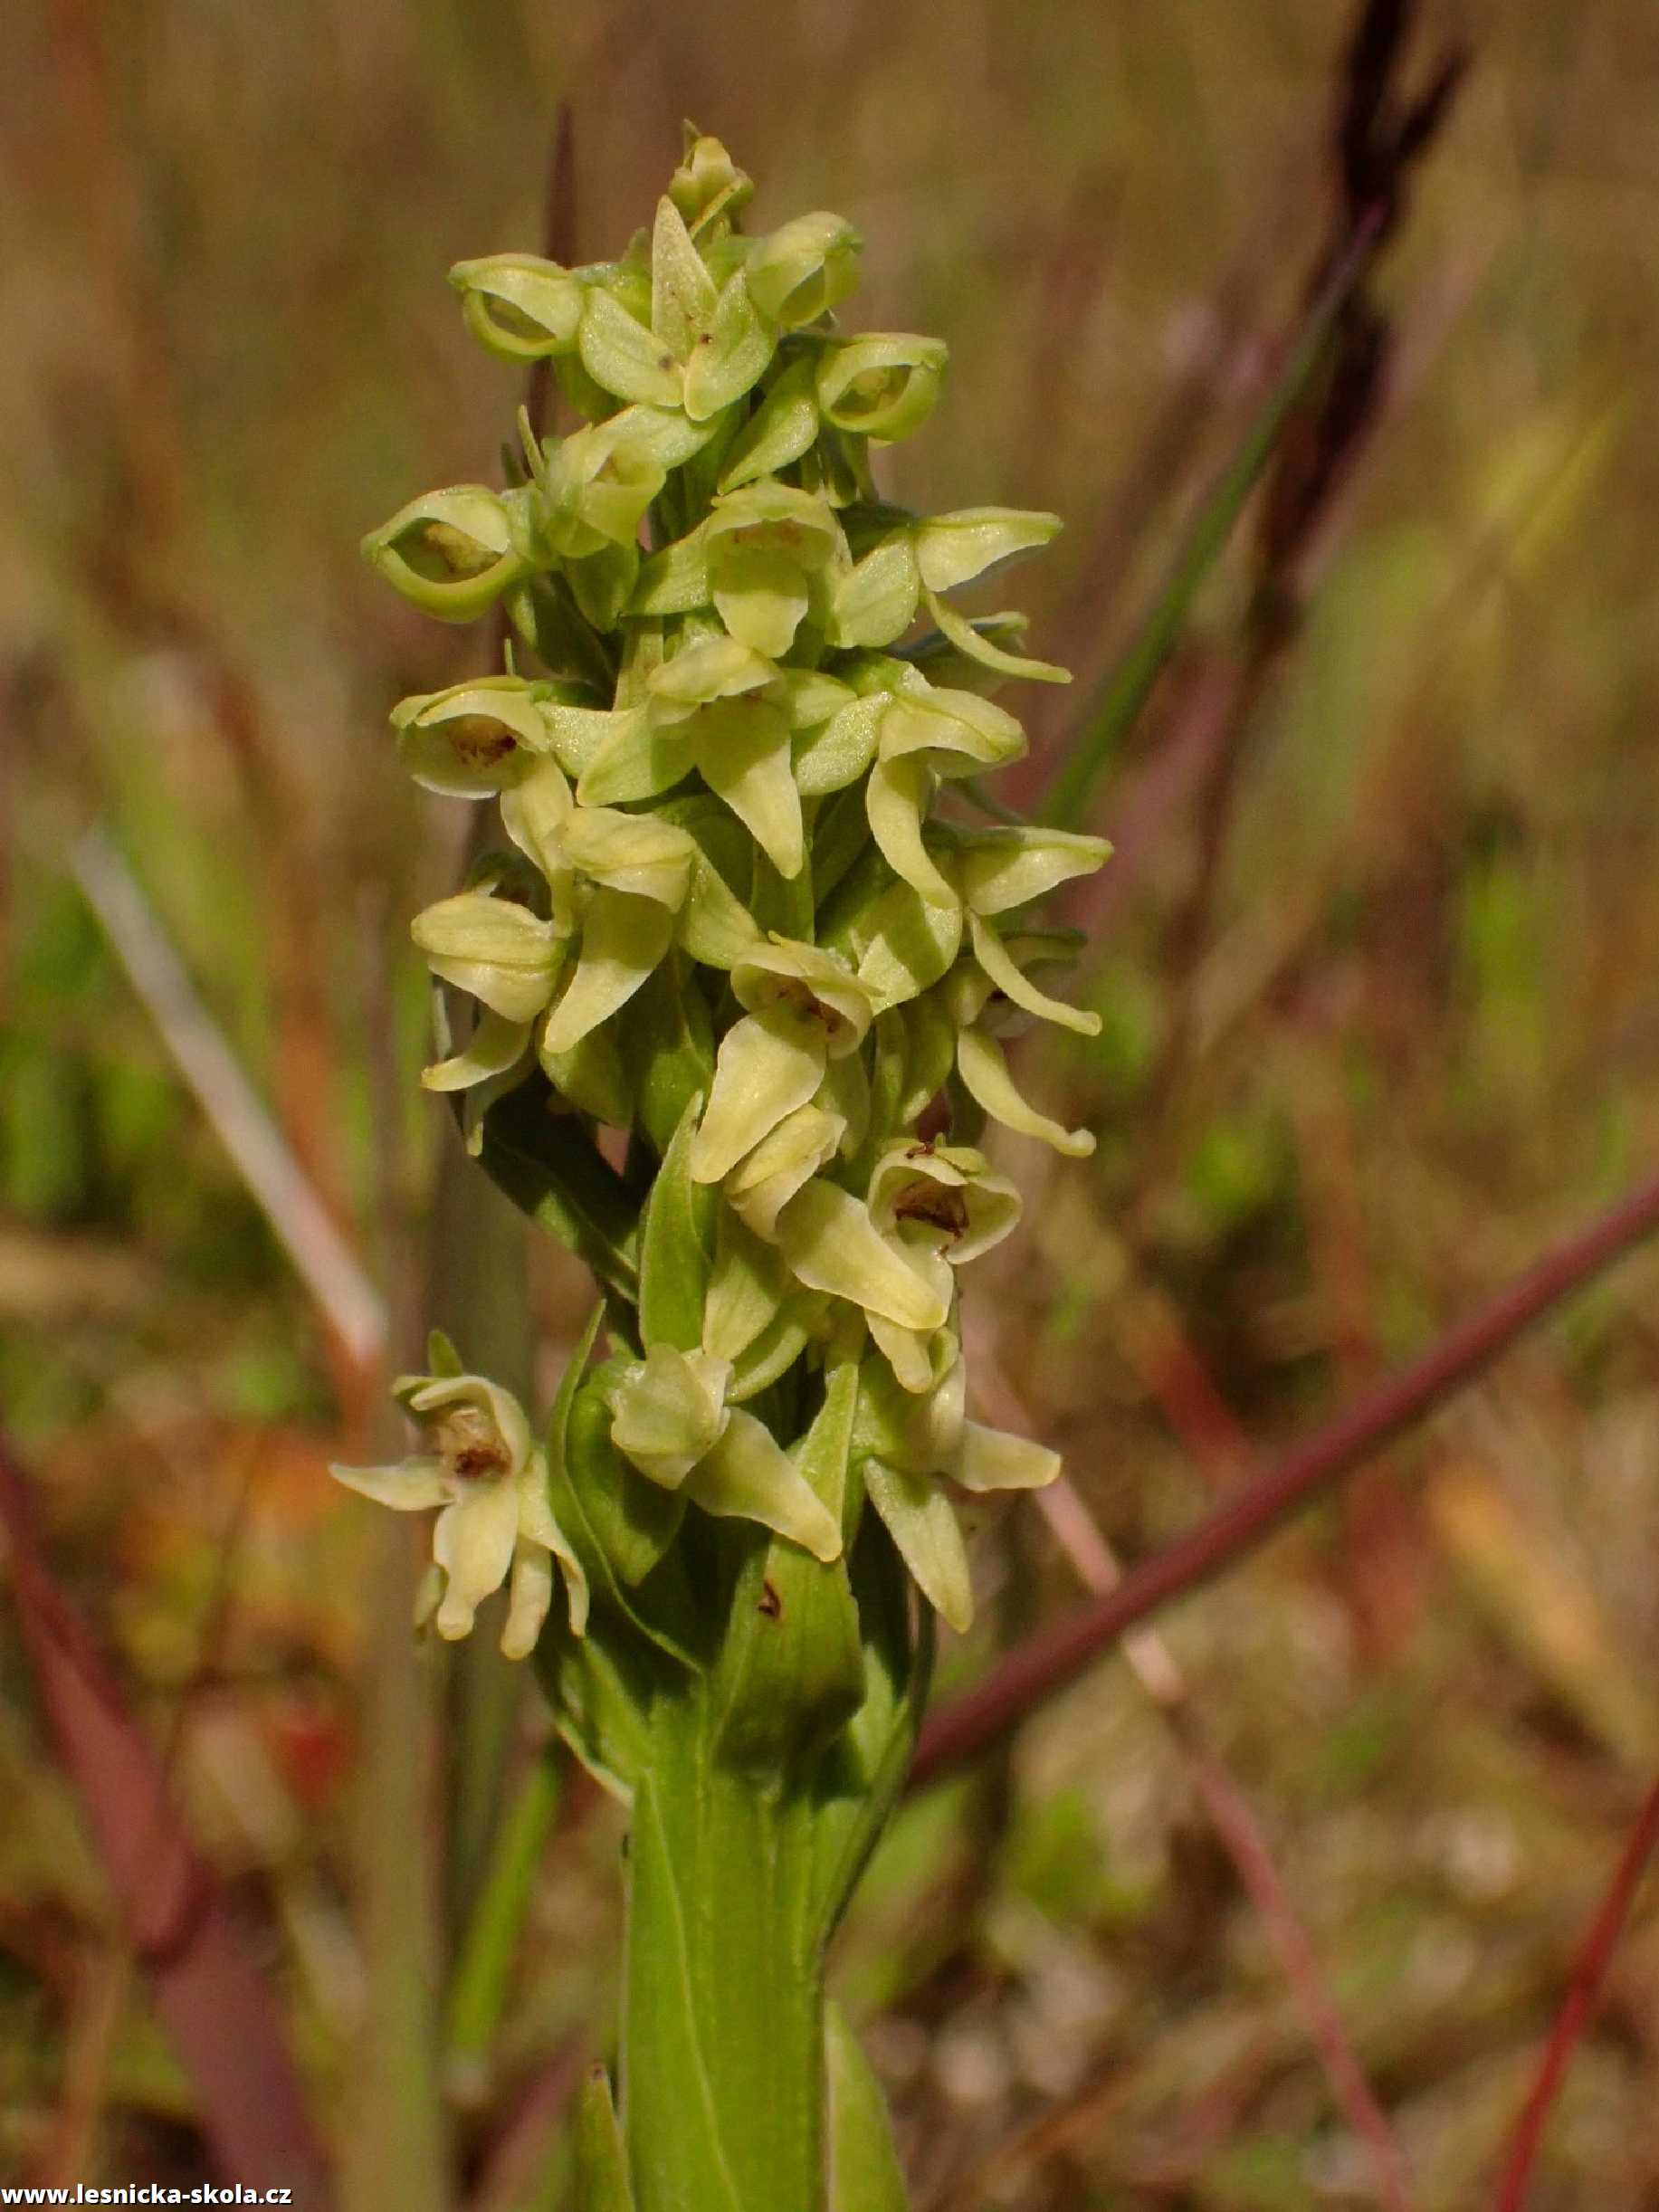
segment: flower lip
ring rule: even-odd
[[[870,991],[838,957],[824,949],[774,936],[770,942],[755,945],[732,969],[732,987],[740,1003],[751,1013],[776,1007],[818,1029],[832,1057],[839,1058],[858,1047],[868,1029],[872,1012]]]

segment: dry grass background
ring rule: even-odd
[[[62,1584],[111,1645],[194,1833],[255,1934],[351,2203],[504,2211],[564,2202],[557,2122],[611,2005],[617,1822],[568,1783],[555,1806],[524,1797],[541,1729],[532,1693],[483,1653],[411,1653],[401,1622],[405,1552],[334,1490],[323,1464],[373,1435],[380,1381],[320,1321],[136,998],[66,869],[75,837],[100,821],[124,851],[215,1019],[338,1214],[408,1344],[418,1314],[459,1317],[468,1353],[547,1390],[584,1301],[580,1274],[440,1174],[439,1128],[412,1084],[424,1015],[406,914],[448,884],[461,828],[394,765],[386,709],[476,664],[483,644],[401,611],[358,567],[360,533],[419,488],[491,472],[518,389],[465,341],[442,278],[462,254],[536,244],[554,115],[570,102],[586,257],[611,253],[648,215],[687,115],[724,136],[762,185],[758,220],[834,206],[869,240],[857,319],[923,329],[952,348],[948,395],[887,481],[919,506],[1000,501],[1063,511],[1064,538],[1021,574],[1038,647],[1098,678],[1133,634],[1196,500],[1235,449],[1330,223],[1329,122],[1344,12],[1315,0],[867,0],[653,9],[586,0],[20,0],[0,20],[0,1397]],[[1237,676],[1258,540],[1247,526],[1202,595],[1174,668],[1101,785],[1092,819],[1149,825],[1082,966],[1099,1045],[1074,1045],[1032,1074],[1101,1132],[1091,1167],[1020,1158],[1028,1227],[971,1292],[986,1392],[1061,1443],[1090,1518],[1070,1548],[1031,1509],[987,1529],[983,1629],[946,1655],[946,1688],[1071,1597],[1090,1526],[1131,1557],[1174,1534],[1238,1473],[1425,1340],[1650,1159],[1659,1130],[1659,19],[1634,0],[1591,9],[1425,4],[1421,60],[1449,36],[1475,62],[1377,294],[1397,338],[1375,421],[1311,539],[1304,623],[1204,762],[1154,816],[1162,763]],[[1410,2203],[1451,2212],[1485,2202],[1547,2024],[1659,1751],[1659,1273],[1637,1256],[1295,1530],[1162,1622],[1208,1753],[1257,1820],[1409,2169]],[[907,1811],[848,1930],[840,1976],[892,2093],[922,2202],[1251,2212],[1377,2203],[1370,2169],[1195,1782],[1191,1738],[1111,1660],[1025,1728],[1012,1751]],[[200,2178],[195,2095],[147,1993],[22,1654],[0,1626],[0,2172],[41,2179]],[[1529,2200],[1536,2212],[1659,2207],[1659,1918],[1640,1902],[1563,2093]],[[550,1823],[504,1978],[458,2024],[448,1967],[518,1824]]]

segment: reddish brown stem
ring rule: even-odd
[[[1078,1608],[1014,1648],[978,1687],[934,1716],[921,1732],[911,1784],[919,1787],[975,1757],[1084,1669],[1138,1620],[1204,1581],[1249,1550],[1286,1517],[1464,1386],[1529,1326],[1636,1243],[1659,1229],[1659,1177],[1654,1177],[1453,1329],[1420,1359],[1363,1397],[1268,1471],[1247,1483],[1184,1537],[1137,1568],[1110,1595]]]
[[[1657,1779],[1640,1812],[1607,1893],[1584,1939],[1568,1992],[1552,2026],[1534,2083],[1514,2131],[1494,2204],[1494,2212],[1521,2212],[1534,2162],[1552,2106],[1578,2040],[1592,2014],[1618,1939],[1646,1864],[1659,1841],[1659,1783]]]

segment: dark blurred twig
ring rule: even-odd
[[[54,1581],[37,1535],[28,1476],[0,1443],[0,1523],[20,1628],[59,1754],[79,1790],[138,1959],[196,2092],[202,2129],[224,2179],[258,2188],[292,2185],[296,2201],[319,2212],[330,2202],[325,2153],[314,2134],[270,1982],[256,1965],[228,1896],[191,1844],[167,1798],[161,1760],[130,1715],[123,1692],[85,1624]]]
[[[1554,2102],[1578,2043],[1594,2010],[1616,1947],[1648,1862],[1659,1842],[1659,1783],[1657,1779],[1641,1809],[1610,1883],[1581,1945],[1568,1992],[1552,2026],[1535,2080],[1511,2140],[1494,2202],[1494,2212],[1522,2212],[1536,2157]]]
[[[973,1758],[1102,1654],[1130,1627],[1163,1604],[1197,1586],[1247,1552],[1287,1516],[1463,1387],[1526,1329],[1636,1244],[1659,1229],[1659,1177],[1654,1177],[1583,1231],[1571,1237],[1445,1335],[1416,1363],[1374,1389],[1218,1507],[1186,1536],[1130,1571],[1112,1593],[1077,1610],[1015,1648],[979,1686],[933,1717],[923,1731],[911,1778],[920,1787]]]
[[[1321,327],[1320,305],[1330,300],[1314,360],[1273,428],[1258,524],[1254,577],[1244,620],[1239,676],[1227,728],[1207,755],[1196,806],[1197,853],[1189,888],[1168,930],[1162,964],[1172,1015],[1146,1090],[1146,1120],[1166,1133],[1142,1176],[1143,1191],[1158,1187],[1181,1125],[1168,1111],[1191,1052],[1196,1005],[1195,980],[1209,934],[1229,834],[1263,701],[1305,621],[1313,554],[1330,513],[1376,427],[1394,341],[1392,323],[1371,292],[1371,281],[1380,253],[1404,216],[1413,170],[1445,119],[1468,62],[1463,48],[1447,49],[1420,94],[1410,100],[1397,91],[1417,0],[1364,0],[1342,72],[1331,136],[1332,215],[1305,285],[1310,326]]]

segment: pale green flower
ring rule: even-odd
[[[503,674],[456,684],[437,692],[406,697],[390,715],[403,761],[417,783],[441,795],[476,797],[503,792],[521,778],[538,758],[552,750],[552,733],[537,703],[539,694],[550,693],[552,685],[535,686],[514,675]]]
[[[529,573],[534,563],[521,548],[520,518],[511,495],[480,485],[462,485],[424,495],[409,503],[361,542],[364,557],[401,595],[425,612],[445,621],[467,622],[488,611],[503,592]]]
[[[691,1153],[691,1173],[698,1183],[719,1182],[784,1119],[809,1102],[823,1082],[829,1062],[856,1052],[869,1025],[872,1011],[868,993],[844,961],[828,950],[777,938],[756,945],[731,968],[731,989],[747,1012],[728,1031],[718,1050],[713,1084]]]
[[[702,530],[712,601],[731,636],[775,660],[788,651],[808,606],[812,579],[827,568],[843,547],[842,534],[833,511],[823,499],[776,481],[753,484],[717,498]]]
[[[953,1627],[964,1632],[972,1619],[972,1594],[966,1554],[949,1496],[937,1486],[940,1478],[974,1492],[1041,1488],[1059,1475],[1059,1454],[1035,1442],[966,1419],[966,1371],[958,1340],[944,1330],[933,1340],[930,1385],[920,1394],[905,1388],[880,1365],[867,1361],[861,1373],[853,1448],[861,1454],[866,1492],[924,1594]]]
[[[927,419],[936,403],[948,358],[948,348],[942,340],[909,334],[869,334],[825,348],[816,369],[815,392],[822,415],[841,429],[890,443],[911,434]]]
[[[565,937],[550,920],[543,920],[515,901],[483,891],[466,891],[435,903],[416,916],[410,928],[415,943],[426,954],[433,974],[462,989],[509,1023],[529,1024],[548,1002],[566,959]]]
[[[827,1561],[840,1556],[842,1531],[787,1454],[757,1417],[726,1402],[730,1364],[704,1351],[686,1352],[661,1344],[647,1347],[644,1360],[630,1365],[610,1394],[613,1443],[642,1473],[664,1488],[681,1492],[710,1514],[755,1520]]]
[[[887,531],[838,579],[830,605],[830,634],[842,646],[882,647],[900,639],[914,622],[926,594],[943,594],[1050,541],[1061,527],[1060,518],[1048,512],[985,507],[904,520]]]
[[[931,686],[919,672],[908,669],[880,716],[877,755],[866,789],[866,810],[872,834],[894,872],[933,904],[959,907],[961,895],[936,864],[924,842],[922,828],[940,778],[971,776],[1016,759],[1025,750],[1025,734],[1017,720],[978,694]]]
[[[787,329],[811,323],[848,296],[856,285],[862,241],[854,229],[836,215],[820,212],[796,217],[756,243],[744,269],[748,293],[762,315]]]
[[[333,1465],[329,1472],[345,1485],[402,1511],[440,1508],[433,1533],[434,1560],[443,1578],[434,1623],[441,1635],[456,1640],[471,1632],[478,1606],[510,1578],[510,1604],[501,1647],[510,1658],[523,1658],[533,1649],[550,1606],[555,1559],[564,1572],[571,1630],[582,1635],[589,1606],[586,1578],[548,1503],[547,1461],[532,1444],[528,1419],[511,1395],[481,1377],[462,1373],[443,1339],[434,1339],[434,1362],[450,1371],[399,1378],[393,1392],[426,1433],[427,1449],[390,1465],[365,1468]]]
[[[567,353],[575,347],[584,303],[584,290],[579,275],[541,257],[521,253],[506,253],[457,262],[449,272],[449,282],[462,296],[463,318],[470,332],[489,351],[505,359],[526,361]]]
[[[695,770],[755,836],[783,876],[798,875],[806,856],[800,796],[791,773],[791,701],[774,663],[735,637],[719,634],[699,639],[652,672],[647,682],[648,705],[615,715],[612,730],[590,758],[577,784],[582,799],[623,804],[671,789]]]

